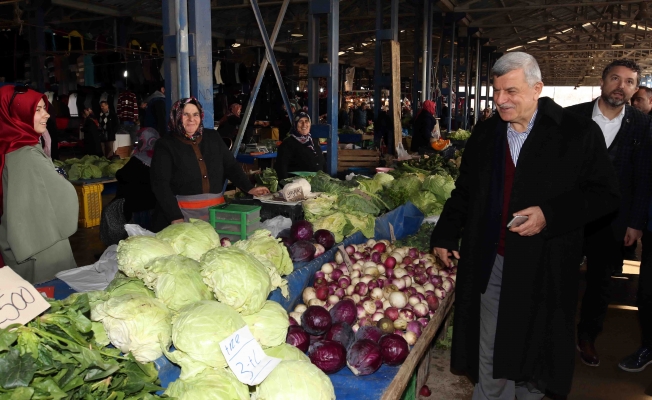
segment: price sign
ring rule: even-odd
[[[306,197],[304,197],[303,189],[301,186],[297,185],[298,186],[283,191],[284,195],[286,201],[290,202],[302,200]]]
[[[393,226],[390,222],[389,224],[390,238],[390,242],[393,243],[397,240],[396,239]]]
[[[4,328],[10,325],[18,323],[23,325],[36,317],[51,306],[32,285],[17,274],[9,267],[0,268],[0,328]]]
[[[352,265],[352,263],[343,245],[339,245],[338,248],[346,265],[349,267],[353,266]]]
[[[266,355],[261,347],[253,336],[247,325],[224,340],[220,342],[221,350],[230,368],[240,382],[252,386],[260,384],[272,371],[281,361],[281,359],[271,357]]]

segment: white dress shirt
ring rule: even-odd
[[[598,105],[599,99],[594,104],[594,110],[593,108],[592,118],[600,127],[604,137],[607,148],[611,145],[615,138],[621,126],[622,121],[624,117],[625,111],[625,106],[623,105],[622,109],[619,115],[614,118],[610,120],[610,119],[603,115]]]

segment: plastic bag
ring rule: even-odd
[[[272,236],[277,237],[279,233],[285,229],[289,229],[292,224],[292,220],[280,215],[273,218],[267,220],[262,223],[261,229],[265,229],[271,232]]]
[[[154,237],[155,235],[156,234],[143,228],[139,225],[135,224],[125,224],[125,229],[130,237],[133,236],[150,236]]]
[[[398,161],[407,160],[411,159],[411,157],[408,153],[404,148],[402,142],[401,144],[400,142],[396,148],[397,159]]]

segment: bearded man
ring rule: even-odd
[[[597,100],[569,107],[568,111],[592,118],[601,128],[610,159],[617,173],[620,192],[620,207],[617,211],[587,225],[585,232],[585,255],[587,259],[587,270],[586,275],[587,287],[582,302],[580,321],[577,328],[578,348],[582,362],[593,367],[599,366],[600,360],[594,343],[602,329],[609,302],[611,275],[622,271],[623,256],[622,251],[623,245],[630,246],[640,238],[646,225],[652,187],[650,173],[652,157],[650,118],[627,104],[638,89],[641,76],[641,68],[632,60],[618,59],[606,66],[601,77],[601,95]]]

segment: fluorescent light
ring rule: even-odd
[[[324,89],[322,88],[319,89],[320,93],[323,93]]]
[[[233,49],[234,48],[240,47],[240,43],[236,43],[238,42],[232,44]]]
[[[298,87],[297,85],[296,90],[299,91],[300,89],[299,85]]]
[[[123,75],[125,78],[128,77],[128,72],[126,69],[123,74]]]
[[[509,49],[505,50],[507,51],[510,51],[521,48],[522,47],[524,46],[520,45],[519,46],[513,47]]]
[[[338,52],[338,55],[340,56],[346,54],[345,51],[342,51]]]

